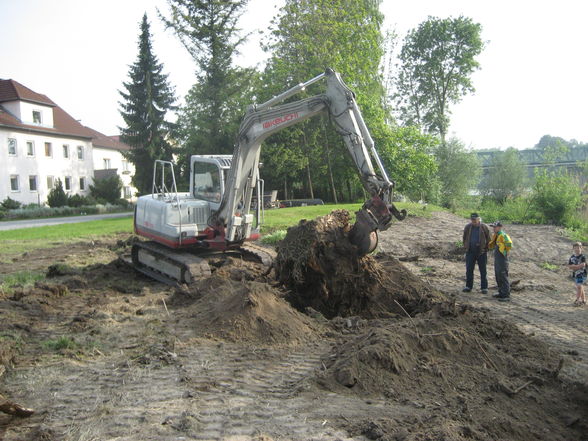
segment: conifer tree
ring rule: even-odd
[[[173,87],[169,84],[167,75],[163,73],[163,66],[152,52],[150,26],[145,13],[140,27],[141,31],[139,38],[139,54],[134,64],[130,66],[129,75],[129,81],[123,83],[125,91],[118,91],[124,100],[120,104],[120,112],[127,127],[121,127],[121,140],[131,146],[131,150],[127,153],[128,158],[135,166],[135,174],[132,182],[141,195],[151,191],[154,161],[157,159],[172,160],[172,147],[169,139],[173,125],[165,120],[166,113],[171,110],[175,110],[174,104],[176,100]]]
[[[179,165],[185,175],[189,169],[189,156],[195,154],[232,154],[236,134],[241,118],[254,93],[254,84],[258,76],[255,69],[240,68],[233,65],[234,58],[248,35],[242,35],[238,22],[249,0],[168,0],[169,16],[160,15],[162,20],[167,27],[172,29],[196,63],[196,82],[185,97],[185,104],[179,113],[178,124],[178,132],[181,143]]]

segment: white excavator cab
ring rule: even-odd
[[[232,156],[228,155],[193,155],[191,158],[191,167],[190,190],[192,197],[197,200],[203,200],[211,203],[214,210],[218,209],[220,202],[225,191],[226,177],[231,165]]]

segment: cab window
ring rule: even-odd
[[[220,171],[217,165],[211,163],[195,162],[193,167],[194,179],[193,193],[195,198],[217,203],[221,201]]]

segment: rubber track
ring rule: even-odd
[[[191,281],[211,276],[210,267],[205,259],[185,251],[171,249],[155,242],[141,242],[135,244],[132,251],[134,267],[145,274],[162,282],[174,285],[178,282],[185,283],[191,283],[183,276],[189,273]],[[177,280],[169,275],[159,271],[159,268],[151,268],[137,261],[139,248],[145,250],[159,259],[165,260],[181,269],[182,273],[182,280]]]

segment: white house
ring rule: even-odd
[[[49,191],[60,178],[67,194],[89,195],[89,185],[93,183],[95,170],[104,168],[106,156],[94,152],[94,147],[99,151],[112,151],[113,165],[125,184],[126,190],[120,197],[134,195],[135,190],[130,187],[130,174],[123,174],[126,166],[131,174],[131,166],[124,165],[121,152],[130,147],[91,129],[85,127],[73,118],[46,96],[35,92],[13,80],[0,80],[0,201],[8,197],[25,204],[34,203],[45,204]]]
[[[117,136],[106,136],[92,129],[88,128],[94,135],[92,139],[93,149],[94,177],[98,178],[115,174],[119,175],[123,184],[122,197],[130,201],[135,201],[136,197],[137,189],[132,186],[131,179],[135,171],[134,165],[125,158],[123,153],[130,150],[130,146],[121,142]]]

